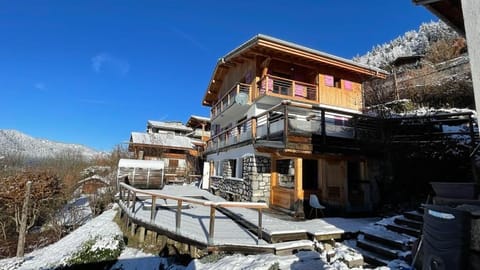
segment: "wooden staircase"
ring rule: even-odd
[[[401,215],[386,219],[376,223],[361,230],[357,238],[355,245],[355,249],[363,255],[365,262],[374,266],[383,266],[394,260],[400,260],[409,264],[412,259],[412,249],[413,245],[421,235],[421,231],[423,224],[423,209],[420,208],[417,210],[406,212]]]

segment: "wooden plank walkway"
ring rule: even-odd
[[[216,209],[215,217],[214,238],[209,242],[210,207],[202,205],[183,203],[181,213],[181,224],[179,230],[176,229],[177,215],[177,201],[168,199],[157,199],[155,218],[151,219],[151,197],[138,194],[139,201],[135,204],[135,209],[129,208],[125,202],[120,201],[121,208],[130,217],[154,229],[159,232],[177,236],[208,247],[216,246],[229,247],[233,250],[237,247],[256,249],[265,252],[271,251],[275,254],[275,249],[281,249],[283,245],[274,243],[290,241],[297,241],[299,246],[305,247],[314,243],[309,240],[318,240],[337,239],[346,233],[354,233],[358,231],[364,226],[379,219],[361,219],[327,218],[299,221],[282,220],[266,213],[263,214],[261,225],[263,233],[262,239],[258,239],[257,232],[259,221],[259,215],[257,210],[238,207]],[[166,185],[163,190],[149,190],[149,192],[161,193],[168,196],[185,197],[219,203],[226,202],[224,199],[193,186]]]

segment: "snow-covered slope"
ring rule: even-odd
[[[27,158],[38,158],[53,157],[62,154],[80,154],[86,158],[91,158],[100,154],[101,153],[85,146],[76,144],[70,144],[54,142],[44,139],[34,138],[16,130],[6,130],[0,129],[0,155],[6,155],[17,154]]]
[[[411,30],[391,41],[383,44],[374,46],[371,51],[366,53],[365,55],[354,57],[354,61],[364,64],[373,66],[383,68],[398,57],[402,56],[421,55],[425,54],[428,47],[433,43],[439,40],[446,39],[452,39],[458,37],[457,33],[443,22],[435,22],[423,23],[418,30]]]

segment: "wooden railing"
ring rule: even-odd
[[[283,78],[269,75],[261,79],[258,85],[257,93],[258,96],[269,95],[278,96],[282,98],[291,97],[301,100],[314,102],[318,102],[318,93],[316,85],[298,81]]]
[[[245,94],[247,98],[247,103],[250,93],[250,85],[242,83],[237,83],[222,96],[216,104],[212,106],[211,113],[212,119],[216,117],[235,103],[235,97],[240,93],[241,93]]]
[[[301,133],[305,134],[355,139],[376,140],[381,140],[382,135],[380,126],[377,118],[366,116],[359,113],[347,112],[330,108],[323,107],[320,105],[311,105],[285,100],[279,104],[256,116],[242,121],[236,125],[213,136],[207,143],[206,152],[216,151],[226,147],[244,142],[253,143],[257,140],[262,139],[272,141],[279,141],[285,144],[289,133]]]
[[[138,189],[124,183],[119,184],[120,199],[124,205],[131,213],[126,214],[134,215],[138,195],[150,196],[151,198],[152,204],[150,216],[150,223],[154,223],[157,212],[156,201],[158,199],[168,199],[177,201],[176,218],[176,234],[180,234],[181,230],[182,214],[182,206],[184,202],[201,206],[210,207],[208,241],[209,245],[214,243],[214,235],[216,211],[219,208],[228,208],[237,207],[254,209],[258,209],[258,229],[257,231],[258,241],[262,240],[262,209],[268,208],[268,204],[264,203],[240,202],[232,202],[228,201],[220,202],[216,202],[192,198],[169,195],[154,191]]]

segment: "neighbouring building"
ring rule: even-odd
[[[377,170],[378,150],[373,143],[367,142],[380,136],[377,129],[369,126],[368,117],[361,113],[364,107],[362,82],[374,78],[385,78],[387,73],[383,70],[367,66],[339,57],[275,38],[259,34],[228,53],[217,62],[203,99],[203,105],[211,107],[211,137],[205,151],[206,160],[210,165],[210,186],[213,191],[229,199],[241,201],[267,201],[270,206],[287,211],[294,215],[302,216],[304,204],[311,194],[316,194],[325,205],[350,211],[361,211],[370,209],[374,186],[371,182]]]
[[[180,122],[175,122],[147,121],[147,128],[146,132],[132,132],[129,141],[129,151],[133,152],[135,159],[148,160],[163,160],[165,165],[165,176],[167,180],[182,179],[188,178],[191,175],[199,175],[202,170],[202,154],[206,143],[205,142],[209,137],[209,119],[204,117],[196,116],[191,116],[186,126]]]

